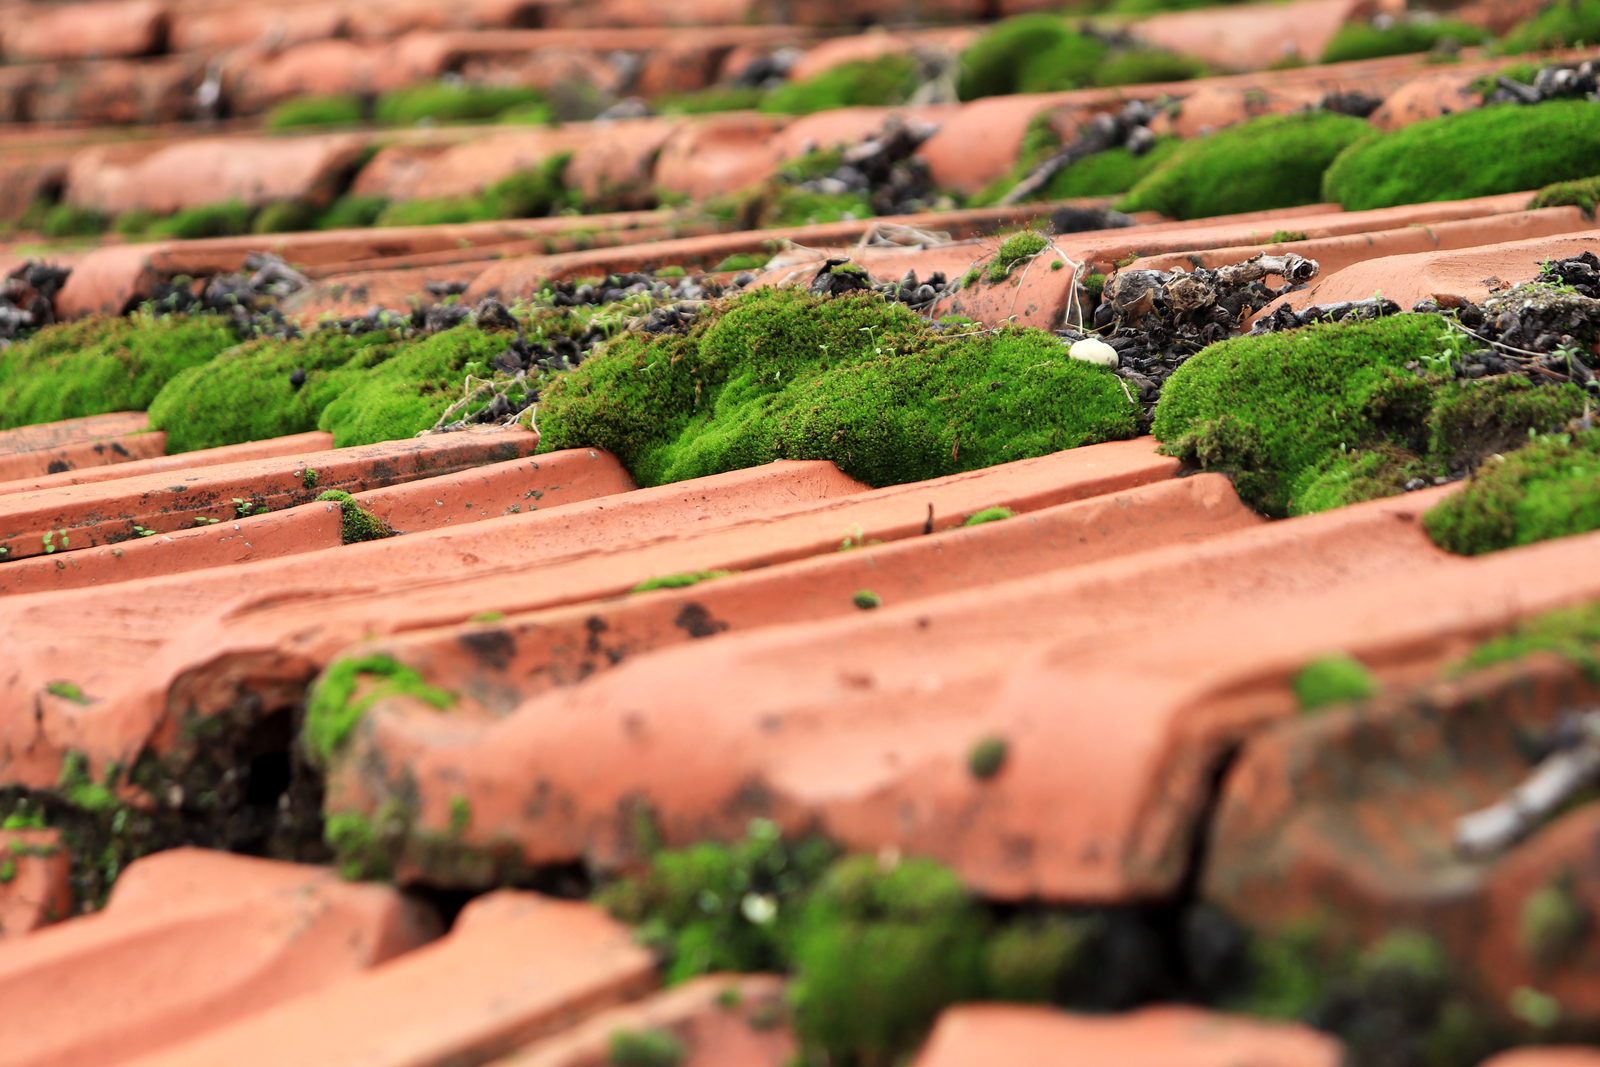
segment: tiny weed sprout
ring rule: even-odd
[[[136,535],[140,537],[145,537],[154,536],[157,531],[134,524],[133,529]]]
[[[853,595],[852,601],[857,608],[864,610],[870,610],[882,607],[883,601],[879,595],[869,590],[861,590]]]
[[[992,778],[1003,768],[1008,756],[1008,745],[1005,739],[997,737],[988,737],[978,742],[969,753],[968,768],[973,777],[983,781]]]

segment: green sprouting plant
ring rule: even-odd
[[[156,535],[157,531],[142,526],[137,523],[133,525],[133,530],[136,535],[142,538]]]
[[[215,518],[202,516],[197,516],[194,520],[195,525],[200,526],[214,524],[218,524],[221,520]]]

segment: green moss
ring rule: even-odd
[[[364,228],[374,225],[388,205],[388,200],[380,196],[359,196],[352,194],[345,194],[334,201],[318,218],[315,225],[318,230],[327,230],[351,228]]]
[[[1165,136],[1157,139],[1153,146],[1142,155],[1135,156],[1125,148],[1115,148],[1089,156],[1057,172],[1039,193],[1039,199],[1053,200],[1117,195],[1126,192],[1163,163],[1181,146],[1182,142],[1178,137]],[[1019,181],[1025,171],[1016,177]]]
[[[764,269],[771,256],[765,254],[751,253],[738,253],[729,256],[722,260],[713,270],[717,272],[759,271]]]
[[[308,467],[304,471],[302,478],[302,484],[305,489],[313,489],[319,480],[319,475],[316,470]]]
[[[468,363],[478,363],[484,367],[505,348],[505,336],[480,331],[474,326],[463,325],[399,347],[390,358],[358,373],[347,370],[346,386],[324,408],[316,427],[334,434],[336,448],[407,438],[433,425],[458,396]],[[541,430],[544,415],[541,407]]]
[[[1180,220],[1316,203],[1323,195],[1323,173],[1347,147],[1370,135],[1372,128],[1362,119],[1328,112],[1314,111],[1262,117],[1182,144],[1173,154],[1136,184],[1116,207],[1125,212],[1153,210]]]
[[[51,208],[45,215],[39,228],[44,237],[61,238],[98,235],[107,228],[108,220],[101,212],[94,208],[67,204],[58,204]]]
[[[759,104],[760,112],[802,115],[821,111],[848,107],[897,105],[904,103],[915,90],[918,82],[916,58],[906,54],[891,54],[873,60],[843,64],[805,81],[788,83],[768,93]]]
[[[923,859],[907,859],[886,871],[874,856],[855,856],[836,864],[813,892],[794,937],[794,961],[797,971],[791,993],[797,1032],[805,1044],[825,1050],[835,1062],[888,1063],[914,1049],[942,1007],[982,995],[986,920],[952,871]]]
[[[216,237],[242,235],[250,232],[253,211],[238,199],[193,207],[154,221],[144,231],[153,236],[187,240]]]
[[[398,348],[393,334],[381,330],[353,336],[333,331],[318,331],[292,342],[264,339],[238,345],[208,362],[181,372],[165,385],[148,406],[152,428],[166,431],[169,453],[275,438],[315,430],[325,407],[374,367],[393,357]],[[295,370],[305,371],[305,382],[297,390],[290,381]]]
[[[457,795],[451,798],[450,805],[450,833],[455,836],[463,835],[470,826],[472,814],[470,801],[466,797]]]
[[[1008,742],[1002,737],[988,737],[978,742],[971,750],[968,757],[968,768],[972,776],[980,780],[986,780],[995,776],[1003,768],[1008,756]]]
[[[263,206],[256,214],[252,223],[252,232],[259,234],[298,232],[314,228],[318,219],[318,213],[306,203],[294,200],[278,200]]]
[[[982,509],[969,517],[962,525],[971,526],[1012,518],[1014,514],[1010,509],[998,506]]]
[[[1487,38],[1486,30],[1456,19],[1437,19],[1429,22],[1398,20],[1381,29],[1367,21],[1346,22],[1327,44],[1322,57],[1322,63],[1333,63],[1428,51],[1447,36],[1464,46],[1476,46]]]
[[[425,119],[441,122],[462,122],[492,118],[514,107],[543,103],[544,97],[538,90],[523,86],[495,86],[462,82],[437,81],[418,84],[384,94],[376,101],[375,118],[383,124],[411,125]]]
[[[668,588],[686,588],[701,582],[729,576],[734,572],[726,570],[705,570],[701,571],[660,576],[645,580],[633,588],[630,592],[639,593]]]
[[[1135,48],[1113,54],[1096,69],[1093,80],[1095,85],[1106,87],[1124,85],[1144,85],[1185,81],[1202,77],[1207,73],[1205,63],[1191,57],[1149,48]]]
[[[1486,462],[1471,475],[1463,488],[1425,513],[1422,524],[1437,545],[1455,553],[1472,555],[1600,529],[1600,432],[1592,431],[1575,435],[1559,434],[1539,437],[1520,450]]]
[[[1600,42],[1600,0],[1563,0],[1551,4],[1537,15],[1513,27],[1500,42],[1499,51],[1505,55],[1572,47]]]
[[[1591,603],[1546,613],[1517,623],[1505,633],[1481,644],[1458,666],[1457,672],[1480,669],[1501,663],[1514,661],[1539,652],[1554,653],[1582,666],[1593,680],[1600,681],[1600,659],[1596,647],[1600,642],[1600,603]]]
[[[733,86],[712,86],[700,90],[684,93],[667,94],[656,98],[653,102],[654,109],[661,115],[688,115],[754,109],[758,107],[766,93],[759,87]]]
[[[764,226],[778,228],[820,224],[872,217],[875,213],[865,195],[854,193],[831,194],[795,188],[785,188],[776,195],[762,219]]]
[[[1591,176],[1600,147],[1600,114],[1585,100],[1556,100],[1530,107],[1514,104],[1493,105],[1419,122],[1387,134],[1374,135],[1344,151],[1327,170],[1323,186],[1324,198],[1340,202],[1346,210],[1360,210],[1431,201],[1452,200],[1541,188],[1552,183]]]
[[[861,590],[852,595],[852,602],[860,610],[871,610],[881,607],[883,603],[882,598],[872,590]]]
[[[1132,435],[1137,427],[1134,406],[1108,371],[1065,358],[1058,340],[1045,332],[1013,329],[977,336],[941,337],[910,310],[869,293],[822,299],[796,289],[767,289],[746,294],[726,304],[721,315],[702,315],[687,336],[624,334],[549,388],[540,405],[541,450],[601,446],[617,455],[642,485],[653,485],[766,463],[779,458],[826,458],[872,486],[899,484]]]
[[[356,504],[350,493],[339,490],[329,490],[319,495],[316,500],[339,502],[342,514],[342,544],[349,544],[392,537],[394,532],[387,524]]]
[[[1012,235],[998,248],[987,272],[987,278],[992,283],[999,283],[1007,277],[1014,266],[1042,252],[1048,245],[1048,239],[1042,235],[1025,230]]]
[[[1294,677],[1293,686],[1302,711],[1313,711],[1330,705],[1367,699],[1378,693],[1378,683],[1368,669],[1358,661],[1344,654],[1324,656],[1311,662]]]
[[[109,412],[145,409],[168,382],[183,371],[206,362],[237,342],[228,321],[217,316],[175,316],[160,318],[137,315],[126,318],[91,318],[44,328],[28,340],[0,351],[0,429]]]
[[[46,686],[48,692],[54,695],[85,706],[90,703],[83,693],[80,687],[70,682],[52,682]]]
[[[1295,510],[1297,514],[1309,514],[1370,500],[1397,495],[1405,491],[1406,484],[1416,478],[1427,478],[1432,472],[1420,458],[1403,449],[1388,444],[1368,449],[1357,449],[1331,453],[1322,461],[1309,471],[1297,496]]]
[[[1524,899],[1519,916],[1520,943],[1524,956],[1539,971],[1548,971],[1562,962],[1581,946],[1591,928],[1592,918],[1581,898],[1574,892],[1571,876],[1557,878],[1531,893]]]
[[[1493,454],[1511,451],[1528,443],[1530,432],[1551,433],[1564,428],[1569,420],[1582,416],[1586,399],[1582,389],[1570,384],[1535,386],[1520,376],[1504,375],[1480,381],[1448,382],[1439,387],[1427,423],[1428,453],[1442,475],[1475,468]]]
[[[1493,72],[1479,76],[1470,84],[1469,91],[1477,94],[1486,99],[1492,95],[1498,87],[1498,78],[1503,77],[1531,86],[1542,65],[1537,62],[1516,62],[1504,66]]]
[[[272,108],[263,119],[262,125],[267,131],[312,126],[357,124],[364,119],[362,101],[352,94],[300,96],[286,100]]]
[[[159,216],[145,209],[133,209],[120,214],[112,221],[111,228],[114,232],[125,236],[134,237],[145,235]]]
[[[963,101],[989,96],[1026,92],[1044,92],[1083,87],[1092,84],[1094,73],[1105,54],[1104,45],[1094,38],[1073,33],[1061,18],[1043,14],[1017,16],[996,24],[962,54],[958,94]]]
[[[387,880],[393,877],[396,856],[412,821],[402,809],[392,803],[382,809],[371,819],[354,812],[334,812],[327,815],[324,825],[324,838],[337,857],[340,876],[347,880]]]
[[[7,885],[13,881],[16,875],[17,869],[16,860],[8,854],[4,861],[0,863],[0,885]]]
[[[1308,235],[1303,231],[1280,230],[1273,231],[1268,243],[1288,243],[1304,241],[1308,239]]]
[[[786,970],[787,947],[799,917],[799,904],[836,854],[828,844],[816,839],[786,845],[773,822],[753,819],[747,838],[733,845],[706,843],[681,850],[655,851],[647,872],[612,883],[597,894],[596,900],[618,918],[640,926],[640,937],[666,955],[669,983],[716,971]]]
[[[1016,922],[996,931],[985,947],[984,969],[991,995],[999,1000],[1027,1003],[1048,1003],[1060,999],[1065,978],[1093,963],[1092,952],[1098,931],[1093,921],[1065,916],[1048,916],[1038,922]]]
[[[417,200],[390,204],[377,215],[375,224],[379,226],[417,226],[547,216],[559,207],[573,204],[573,198],[564,185],[564,173],[571,156],[565,153],[548,158],[537,166],[518,171],[495,183],[480,195]]]
[[[108,784],[95,783],[88,774],[88,757],[80,751],[70,750],[64,754],[57,789],[60,795],[76,807],[90,812],[106,812],[118,807],[120,803]]]
[[[681,1041],[670,1031],[657,1029],[621,1030],[611,1034],[608,1045],[608,1062],[615,1067],[676,1067],[684,1061],[685,1051]]]
[[[427,684],[419,673],[387,656],[371,655],[337,660],[327,668],[313,686],[308,697],[304,731],[304,742],[309,753],[325,766],[353,731],[368,708],[379,699],[395,695],[411,696],[442,710],[454,706],[455,694]],[[364,681],[368,684],[360,696],[355,695]]]
[[[1594,217],[1596,204],[1600,199],[1600,177],[1591,177],[1570,181],[1554,183],[1544,187],[1537,193],[1529,204],[1530,210],[1564,206],[1578,206],[1589,219]]]
[[[1399,316],[1358,324],[1318,324],[1290,332],[1223,340],[1189,359],[1167,380],[1152,428],[1166,452],[1208,468],[1234,472],[1236,488],[1245,501],[1270,515],[1282,516],[1306,510],[1301,498],[1315,480],[1329,471],[1324,465],[1333,453],[1385,443],[1403,443],[1420,434],[1431,405],[1431,387],[1403,368],[1405,363],[1442,349],[1459,353],[1460,336],[1442,332],[1439,319],[1426,316]]]

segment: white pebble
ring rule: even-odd
[[[1080,340],[1071,345],[1069,352],[1071,358],[1103,366],[1114,368],[1119,367],[1119,356],[1116,350],[1103,341],[1093,337]]]

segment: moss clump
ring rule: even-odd
[[[152,428],[166,431],[168,452],[180,452],[315,431],[324,408],[368,371],[394,356],[399,346],[392,332],[378,331],[352,336],[333,331],[318,331],[298,341],[256,340],[231,348],[208,362],[190,368],[173,377],[148,405]],[[304,382],[298,388],[290,381],[296,370],[305,372]]]
[[[1529,203],[1529,208],[1534,210],[1551,207],[1578,206],[1587,217],[1593,218],[1597,202],[1600,202],[1600,177],[1590,177],[1571,181],[1553,183],[1541,189]]]
[[[308,699],[303,737],[308,753],[325,766],[353,731],[368,708],[379,699],[394,695],[412,696],[442,710],[452,706],[456,699],[454,694],[427,684],[418,672],[387,656],[373,655],[337,660],[327,668],[311,689]],[[363,682],[367,683],[359,698],[357,692]]]
[[[455,399],[469,367],[484,375],[491,359],[505,349],[505,336],[482,332],[474,326],[459,326],[398,347],[391,357],[368,368],[347,365],[339,394],[327,404],[318,420],[318,428],[334,434],[336,448],[406,438],[434,424]]]
[[[768,255],[753,253],[736,253],[725,258],[713,270],[717,272],[759,271],[765,268],[766,263],[772,258]]]
[[[571,154],[562,154],[548,158],[538,166],[515,172],[491,186],[480,195],[426,199],[390,204],[376,216],[375,224],[379,226],[417,226],[547,216],[562,206],[576,206],[574,195],[565,188],[564,175]]]
[[[825,110],[863,106],[886,106],[904,103],[915,90],[918,83],[917,61],[912,55],[892,54],[869,61],[843,64],[805,81],[786,84],[768,93],[759,103],[759,111],[770,113],[802,115]]]
[[[700,571],[660,576],[645,580],[634,587],[630,592],[637,593],[670,588],[686,588],[702,582],[730,576],[734,572],[726,570],[704,570]]]
[[[350,493],[340,490],[328,490],[318,496],[317,501],[339,502],[342,514],[342,544],[348,544],[381,539],[393,536],[393,529],[354,502]]]
[[[817,839],[786,845],[774,823],[753,819],[746,839],[733,845],[705,843],[681,851],[657,851],[646,873],[619,881],[601,890],[596,900],[621,920],[640,925],[640,938],[667,955],[666,978],[670,984],[713,971],[783,970],[805,891],[814,884],[836,855],[832,847]]]
[[[300,96],[283,101],[268,112],[262,123],[264,129],[271,130],[289,129],[309,126],[346,125],[360,123],[364,117],[364,109],[360,98],[352,94]]]
[[[1478,382],[1449,382],[1440,386],[1427,421],[1428,453],[1443,474],[1474,469],[1491,455],[1512,451],[1526,444],[1531,433],[1552,433],[1565,427],[1569,420],[1582,415],[1586,401],[1583,390],[1570,384],[1535,386],[1520,376],[1504,375]]]
[[[875,213],[865,195],[857,193],[832,194],[795,188],[787,188],[777,193],[762,216],[764,226],[776,228],[814,225],[872,217]]]
[[[974,526],[986,523],[1004,520],[1013,517],[1014,513],[1008,508],[997,506],[980,510],[969,517],[962,525],[967,526]]]
[[[1455,673],[1462,673],[1520,659],[1538,652],[1551,652],[1581,666],[1593,680],[1600,682],[1600,659],[1596,646],[1600,644],[1600,603],[1592,603],[1546,613],[1517,623],[1508,632],[1482,643],[1457,667]]]
[[[1043,14],[1017,16],[996,24],[963,53],[958,93],[961,100],[1023,92],[1044,92],[1084,87],[1093,83],[1094,73],[1105,55],[1105,46],[1097,39],[1072,32],[1061,18]]]
[[[1349,450],[1331,453],[1309,472],[1297,497],[1296,513],[1308,514],[1379,498],[1398,495],[1412,479],[1427,477],[1431,472],[1420,458],[1404,449],[1382,443],[1374,448]]]
[[[1421,315],[1392,317],[1359,324],[1319,324],[1288,332],[1220,341],[1185,362],[1167,381],[1151,428],[1166,452],[1208,468],[1234,472],[1236,488],[1245,501],[1274,517],[1307,511],[1304,497],[1312,482],[1328,473],[1328,457],[1342,451],[1388,443],[1401,445],[1421,434],[1433,394],[1428,384],[1403,368],[1405,363],[1443,348],[1458,355],[1460,336],[1441,332],[1439,319]]]
[[[881,596],[870,590],[861,590],[852,595],[852,602],[860,610],[873,610],[882,606],[883,602]]]
[[[1288,243],[1304,241],[1309,238],[1305,231],[1293,231],[1280,229],[1275,231],[1269,239],[1269,243]]]
[[[991,994],[999,1000],[1027,1003],[1045,1003],[1061,1000],[1066,981],[1092,961],[1099,927],[1091,918],[1051,915],[1034,922],[1024,921],[1007,925],[992,936],[985,949],[984,968]]]
[[[655,109],[660,115],[684,115],[755,109],[761,104],[766,92],[758,87],[734,86],[713,86],[697,91],[659,96],[652,102]]]
[[[1004,738],[996,737],[989,737],[978,742],[968,755],[968,769],[974,778],[985,780],[992,778],[1003,768],[1008,756],[1008,744]]]
[[[1142,155],[1135,156],[1125,148],[1115,148],[1089,156],[1057,172],[1039,193],[1039,199],[1053,200],[1114,195],[1126,192],[1164,163],[1183,144],[1179,138],[1165,136],[1157,139],[1153,146]]]
[[[540,408],[541,450],[601,446],[617,455],[641,485],[654,485],[791,458],[826,458],[873,486],[900,484],[1134,434],[1136,410],[1111,373],[1067,358],[1057,338],[1041,331],[1012,329],[975,336],[942,337],[910,310],[867,292],[823,299],[795,289],[770,289],[746,294],[699,318],[687,335],[629,333],[613,340],[545,393]]]
[[[608,1063],[615,1067],[676,1067],[684,1061],[685,1051],[682,1042],[670,1031],[658,1029],[616,1031],[610,1036],[608,1046]]]
[[[345,194],[334,201],[316,220],[316,229],[329,230],[351,228],[364,228],[374,225],[388,205],[388,200],[380,196],[359,196],[352,194]]]
[[[1582,944],[1592,925],[1592,917],[1580,897],[1574,891],[1569,877],[1559,877],[1531,893],[1524,899],[1519,916],[1519,932],[1522,951],[1532,965],[1542,971],[1547,971],[1560,963]]]
[[[1324,656],[1311,662],[1294,677],[1293,686],[1302,711],[1311,711],[1335,704],[1368,699],[1378,692],[1378,683],[1368,669],[1358,661],[1344,654]]]
[[[1323,173],[1344,150],[1371,134],[1371,127],[1362,119],[1327,112],[1315,111],[1262,117],[1183,144],[1169,158],[1140,181],[1116,207],[1123,212],[1153,210],[1180,220],[1315,203],[1323,196]]]
[[[80,687],[74,683],[68,682],[52,682],[47,685],[46,690],[51,694],[72,701],[81,705],[87,705],[91,702],[84,695]]]
[[[1134,48],[1114,54],[1096,69],[1093,80],[1095,85],[1106,87],[1125,85],[1144,85],[1186,81],[1204,76],[1207,72],[1205,64],[1194,58],[1149,48]]]
[[[979,996],[983,991],[983,953],[987,922],[957,877],[940,865],[923,859],[906,860],[886,872],[874,856],[855,856],[836,864],[813,892],[795,934],[793,959],[798,971],[792,993],[797,1029],[803,1041],[845,1062],[887,1063],[916,1045],[943,1006]]]
[[[1591,431],[1574,435],[1560,434],[1538,437],[1522,449],[1485,463],[1471,476],[1461,490],[1437,504],[1423,516],[1423,527],[1438,546],[1459,554],[1472,555],[1600,529],[1600,432]]]
[[[384,94],[377,100],[374,117],[383,124],[411,125],[425,119],[437,122],[462,122],[492,118],[512,108],[542,103],[545,97],[536,89],[523,86],[496,86],[462,82],[435,81],[413,85]]]
[[[216,237],[242,235],[250,232],[254,211],[239,200],[231,200],[193,207],[151,222],[144,232],[152,236],[188,240]]]
[[[1573,47],[1600,41],[1600,0],[1564,0],[1549,5],[1542,12],[1512,28],[1501,41],[1498,49],[1503,55]]]
[[[118,807],[120,803],[109,785],[115,781],[116,771],[115,765],[110,766],[106,783],[97,783],[90,778],[88,759],[84,753],[70,749],[64,754],[56,791],[72,805],[89,812],[106,812]]]
[[[44,216],[39,228],[44,237],[65,238],[96,235],[102,233],[108,225],[108,219],[95,208],[66,204],[58,204],[51,208]]]
[[[1366,21],[1346,22],[1328,43],[1322,57],[1323,64],[1429,51],[1444,38],[1452,38],[1462,46],[1472,46],[1482,43],[1488,35],[1483,29],[1457,19],[1438,19],[1426,22],[1398,20],[1382,29]]]
[[[1007,277],[1014,266],[1042,252],[1048,245],[1048,239],[1041,235],[1027,231],[1023,231],[1013,235],[1003,242],[996,252],[987,272],[987,278],[992,283],[999,283]]]
[[[1499,104],[1415,123],[1391,133],[1372,136],[1343,152],[1327,170],[1322,195],[1352,211],[1431,201],[1463,199],[1535,188],[1592,175],[1600,148],[1600,114],[1585,100],[1556,100],[1533,106]]]
[[[0,351],[0,429],[117,411],[144,410],[171,379],[189,368],[205,363],[237,341],[228,321],[218,316],[174,316],[159,318],[138,314],[125,318],[91,318],[44,328],[30,339]]]

